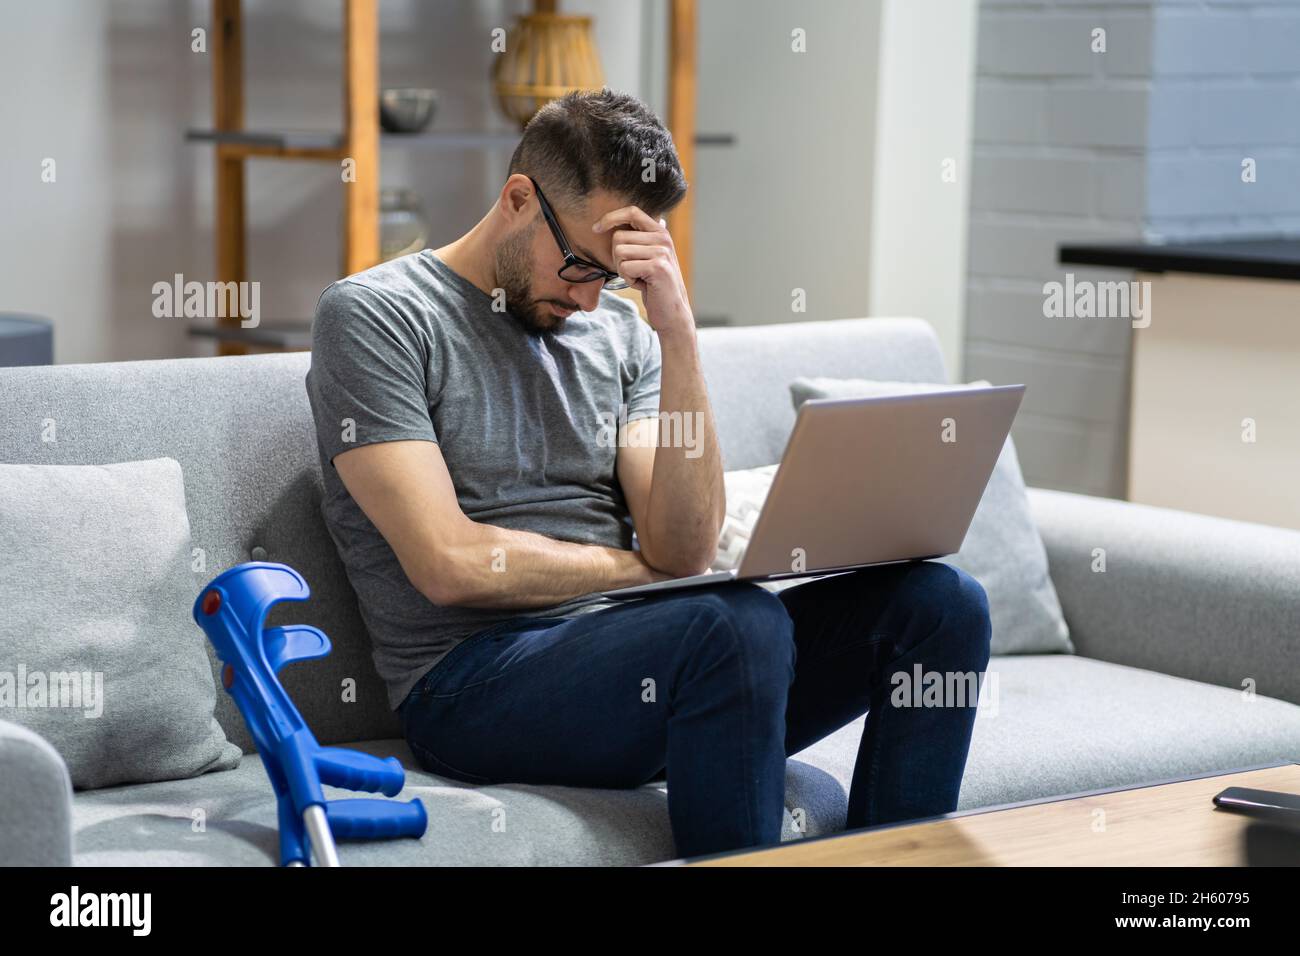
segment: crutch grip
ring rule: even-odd
[[[337,839],[380,839],[407,836],[420,837],[427,827],[427,813],[419,798],[406,802],[359,798],[334,800],[325,804],[326,815],[333,833]]]
[[[320,747],[313,756],[322,783],[346,789],[382,793],[387,796],[395,796],[403,789],[405,780],[404,770],[396,757],[380,758],[357,751],[340,748]]]

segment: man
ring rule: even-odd
[[[632,97],[605,90],[550,102],[528,124],[496,203],[472,230],[444,247],[396,259],[331,285],[317,307],[308,385],[324,473],[323,511],[372,635],[375,661],[415,757],[428,770],[464,781],[635,787],[667,774],[669,817],[678,853],[693,855],[780,842],[787,757],[869,712],[852,782],[847,826],[860,827],[954,810],[972,729],[975,705],[898,708],[890,704],[893,674],[982,674],[990,652],[987,601],[980,584],[959,571],[933,561],[884,566],[808,582],[774,594],[753,584],[728,584],[614,606],[593,592],[705,571],[713,557],[725,507],[721,457],[700,364],[692,311],[664,218],[687,189],[669,134],[652,113]],[[674,414],[701,425],[690,448],[672,440]],[[646,322],[631,302],[602,289],[625,281],[642,293]],[[608,422],[627,422],[610,442]]]

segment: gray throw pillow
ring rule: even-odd
[[[967,572],[979,581],[988,594],[992,624],[992,650],[994,654],[1074,652],[1057,594],[1050,578],[1045,548],[1030,512],[1024,481],[1012,439],[1008,436],[959,553],[941,560]],[[986,381],[960,385],[879,381],[856,379],[799,378],[789,385],[796,410],[808,399],[866,397],[989,385]]]
[[[190,616],[200,586],[191,569],[191,542],[180,464],[172,458],[102,465],[0,464],[0,714],[0,718],[26,726],[51,743],[67,763],[75,789],[177,779],[237,766],[241,754],[213,717],[216,691],[203,633]]]

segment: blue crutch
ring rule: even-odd
[[[339,866],[335,838],[361,840],[423,835],[428,819],[420,799],[404,802],[369,799],[325,800],[321,784],[394,796],[404,787],[405,773],[398,760],[318,744],[279,681],[276,674],[291,661],[317,659],[328,655],[332,647],[326,635],[314,627],[302,625],[262,628],[270,607],[280,600],[307,601],[311,592],[301,574],[284,564],[251,561],[231,568],[213,579],[196,598],[192,613],[223,661],[222,682],[238,706],[254,740],[277,797],[282,866],[320,865]]]

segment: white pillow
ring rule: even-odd
[[[720,535],[717,554],[710,566],[711,571],[727,571],[737,567],[748,545],[756,520],[768,493],[778,466],[774,464],[724,473],[726,500],[726,514]],[[804,582],[808,578],[792,578],[769,582],[758,582],[762,587],[774,592]]]

